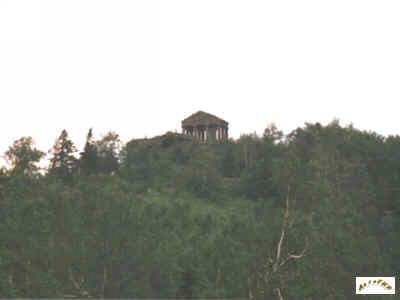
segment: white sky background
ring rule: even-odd
[[[41,150],[48,150],[63,128],[67,129],[74,142],[81,148],[88,130],[92,126],[97,135],[114,129],[125,142],[132,138],[157,135],[180,129],[180,121],[197,110],[204,110],[230,121],[230,136],[237,138],[241,133],[262,132],[268,122],[274,122],[287,133],[306,122],[320,122],[325,124],[338,117],[344,125],[351,122],[358,128],[376,131],[382,134],[400,134],[398,103],[400,96],[400,1],[339,0],[293,1],[212,0],[152,1],[53,0],[43,1],[0,0],[0,155],[20,136],[32,136]]]

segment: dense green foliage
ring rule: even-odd
[[[328,125],[308,124],[285,136],[273,126],[267,127],[263,136],[243,135],[240,139],[210,144],[200,144],[184,136],[170,133],[153,139],[132,140],[122,147],[117,134],[110,133],[95,141],[90,129],[86,144],[78,158],[75,147],[64,129],[51,151],[50,166],[42,173],[36,164],[45,154],[35,148],[32,138],[22,138],[14,143],[5,154],[10,164],[9,169],[0,169],[0,297],[210,298],[299,299],[353,299],[355,276],[393,276],[399,271],[400,243],[400,137],[393,136],[385,138],[374,133],[360,131],[350,126],[342,127],[335,121]]]

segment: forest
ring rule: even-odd
[[[109,132],[97,139],[90,128],[83,149],[78,150],[65,129],[57,138],[52,149],[46,152],[36,147],[33,137],[20,137],[3,153],[8,165],[0,169],[0,298],[135,298],[192,299],[196,298],[231,299],[353,299],[355,292],[355,276],[394,276],[399,273],[400,247],[400,136],[382,136],[374,132],[362,131],[350,125],[342,126],[337,119],[326,125],[307,123],[286,135],[272,124],[267,126],[262,135],[244,133],[240,138],[212,143],[199,143],[184,135],[169,133],[154,138],[134,139],[123,145],[116,132]],[[39,164],[48,156],[48,165],[44,170]]]

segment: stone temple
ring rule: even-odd
[[[202,142],[208,142],[226,140],[228,139],[228,122],[211,114],[201,111],[199,111],[186,118],[182,121],[182,133],[186,135],[192,136],[198,140]]]

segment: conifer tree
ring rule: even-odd
[[[67,131],[64,129],[59,136],[50,152],[52,154],[52,158],[50,160],[50,167],[49,169],[50,173],[54,174],[61,179],[67,181],[71,180],[76,166],[76,159],[74,155],[76,149],[72,141],[69,139]]]
[[[82,153],[81,151],[79,164],[81,173],[85,175],[88,175],[97,173],[98,167],[98,153],[95,141],[93,141],[93,130],[94,129],[90,128],[87,135],[86,140],[85,146],[83,151]]]

